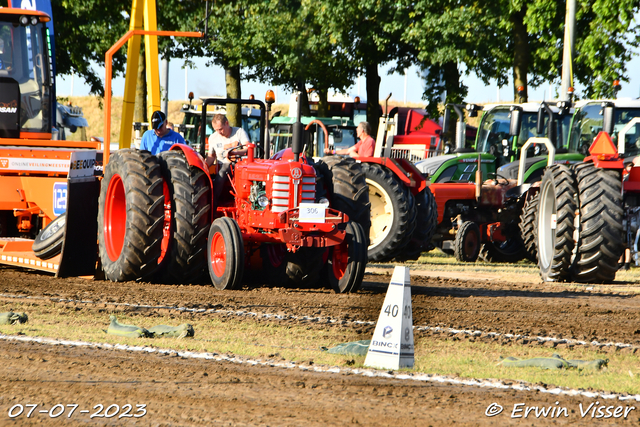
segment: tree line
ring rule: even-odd
[[[380,66],[392,62],[399,73],[413,65],[420,66],[425,81],[423,97],[431,114],[437,115],[438,101],[444,96],[447,102],[460,103],[466,98],[467,90],[461,79],[464,74],[474,73],[487,84],[494,79],[503,87],[512,76],[514,100],[527,102],[527,90],[544,82],[560,82],[566,2],[561,0],[210,0],[157,0],[158,30],[203,31],[207,15],[207,40],[158,38],[162,57],[187,60],[200,56],[225,69],[227,95],[240,98],[240,81],[244,79],[260,81],[307,93],[306,88],[314,88],[320,96],[320,115],[325,110],[328,90],[345,91],[362,74],[366,79],[368,122],[378,124]],[[639,42],[639,27],[633,18],[640,8],[638,0],[577,0],[575,53],[572,68],[574,80],[587,87],[583,97],[610,97],[614,95],[613,79],[628,80],[627,64]],[[104,85],[90,63],[103,64],[105,51],[128,30],[131,0],[52,0],[56,36],[58,74],[76,74],[88,81],[92,93],[103,95]],[[126,49],[122,49],[114,58],[114,72],[124,73]]]

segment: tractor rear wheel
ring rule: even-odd
[[[400,255],[395,258],[402,261],[411,260],[417,260],[420,256],[422,252],[430,250],[434,247],[431,243],[431,239],[435,232],[437,225],[438,213],[435,198],[429,188],[427,187],[415,196],[416,202],[417,220],[416,227],[408,244],[401,250]]]
[[[482,244],[480,249],[479,256],[483,261],[490,263],[515,263],[525,258],[526,255],[523,243],[519,236],[514,235],[503,242],[487,242]]]
[[[371,230],[369,234],[369,241],[368,254],[369,260],[380,262],[389,261],[409,242],[408,238],[414,230],[416,213],[412,194],[405,190],[401,182],[387,169],[375,163],[363,163],[362,165],[369,188],[369,200],[371,204]]]
[[[334,291],[338,293],[356,292],[360,287],[363,279],[367,261],[367,247],[364,232],[360,224],[353,222],[348,222],[346,229],[346,236],[344,241],[339,245],[334,246],[330,248],[328,260],[325,266],[326,276]]]
[[[480,235],[480,231],[478,225],[471,221],[464,221],[456,233],[454,244],[454,255],[457,260],[461,262],[474,262],[478,259],[481,244]]]
[[[618,266],[618,262],[624,251],[623,206],[622,193],[622,178],[619,170],[597,168],[591,163],[583,163],[576,166],[576,173],[580,204],[580,226],[577,255],[572,270],[574,280],[580,282],[597,283],[610,282],[614,280]]]
[[[572,261],[572,254],[575,244],[574,240],[576,203],[577,185],[573,171],[566,166],[557,164],[547,168],[542,179],[539,200],[539,208],[536,221],[537,225],[536,244],[538,252],[538,263],[543,281],[564,281],[569,278]]]
[[[206,247],[211,211],[211,191],[208,178],[202,170],[189,165],[183,152],[178,150],[161,152],[158,156],[164,180],[165,198],[165,212],[164,231],[159,271],[157,276],[160,281],[167,281],[177,283],[192,283],[201,278],[206,272],[207,256]]]
[[[371,227],[371,215],[368,188],[361,164],[355,162],[354,158],[347,158],[336,156],[326,156],[314,164],[317,176],[316,195],[325,195],[330,201],[331,208],[338,210],[348,215],[350,221],[359,223],[362,227],[367,238]]]
[[[327,248],[299,248],[295,253],[287,251],[286,244],[263,244],[261,247],[261,255],[265,277],[272,286],[291,286],[308,288],[316,285],[320,278],[320,274],[324,264],[324,254]]]
[[[163,220],[163,181],[158,160],[148,152],[131,149],[121,149],[114,153],[105,168],[100,193],[98,219],[99,254],[106,279],[113,281],[125,281],[149,278],[158,269],[158,260],[161,254],[161,247]]]
[[[32,250],[37,257],[41,259],[49,259],[61,253],[64,240],[66,216],[64,213],[57,217],[42,230],[38,233],[32,246]]]
[[[228,217],[222,217],[215,220],[210,227],[208,237],[207,254],[208,268],[211,280],[216,289],[222,290],[229,289],[237,289],[241,286],[244,270],[244,246],[241,231],[236,221]]]
[[[536,219],[538,214],[539,202],[539,197],[540,193],[536,192],[533,196],[527,198],[524,204],[522,212],[520,216],[520,221],[519,225],[521,238],[524,244],[526,258],[533,262],[537,262],[538,254],[536,244],[536,234],[537,236]]]

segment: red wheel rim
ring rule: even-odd
[[[478,235],[475,230],[473,230],[468,232],[464,244],[464,249],[466,258],[471,258],[475,255],[478,250],[479,246],[478,241],[479,240]]]
[[[332,257],[332,268],[334,276],[339,280],[343,278],[346,272],[349,260],[348,247],[347,243],[344,242],[334,247]]]
[[[126,199],[123,182],[120,176],[115,174],[109,182],[106,195],[103,226],[104,242],[108,257],[113,263],[117,260],[121,254],[124,243],[127,224]]]
[[[214,273],[217,277],[221,277],[224,275],[226,267],[226,260],[227,256],[226,251],[226,246],[224,240],[224,238],[220,232],[216,232],[213,236],[210,246],[211,259],[211,263],[212,269]]]
[[[269,260],[270,264],[274,267],[280,267],[284,261],[286,253],[285,245],[268,245],[267,249],[267,253]]]
[[[164,207],[163,235],[161,242],[161,254],[158,260],[159,265],[164,259],[169,249],[171,238],[171,226],[172,214],[171,210],[172,206],[170,193],[166,181],[163,181]]]

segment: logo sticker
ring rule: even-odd
[[[390,326],[386,326],[383,330],[383,338],[390,338],[392,331],[393,333],[393,328]]]
[[[302,172],[300,168],[293,168],[291,171],[291,175],[293,179],[300,179],[302,176]]]
[[[55,182],[53,189],[53,201],[54,215],[58,216],[66,212],[67,202],[67,182]]]

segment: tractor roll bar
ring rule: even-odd
[[[205,150],[206,136],[205,128],[206,130],[207,116],[207,106],[212,104],[215,105],[223,105],[230,104],[241,105],[246,104],[259,106],[260,110],[260,130],[261,128],[259,145],[264,151],[264,158],[268,160],[268,149],[265,149],[265,134],[264,130],[266,127],[266,108],[263,101],[252,99],[242,99],[220,98],[202,98],[203,101],[201,123],[202,130],[200,133],[201,144],[200,145],[200,153],[202,157],[206,156]]]

